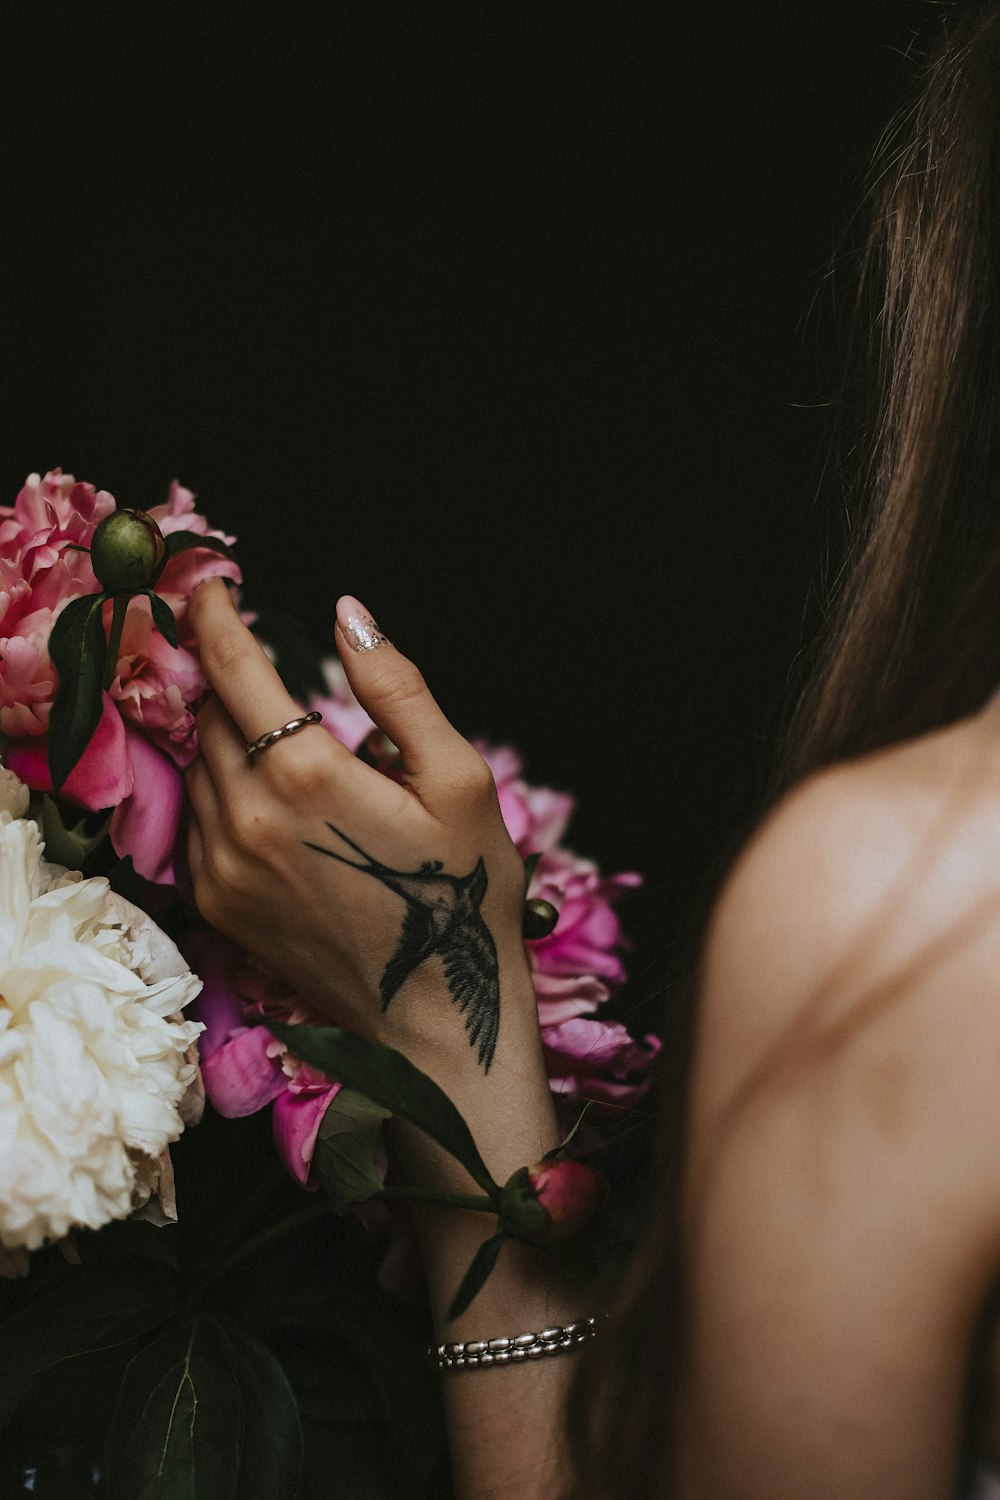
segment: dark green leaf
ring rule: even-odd
[[[235,1321],[208,1313],[183,1313],[129,1363],[115,1418],[106,1440],[106,1463],[111,1500],[295,1500],[302,1457],[302,1437],[296,1399],[279,1363],[266,1347],[244,1333]]]
[[[59,678],[59,686],[51,709],[48,757],[53,789],[58,791],[80,759],[100,721],[103,704],[103,677],[107,645],[102,622],[103,593],[72,600],[58,617],[49,637],[49,652]]]
[[[382,1178],[377,1166],[377,1153],[383,1122],[391,1116],[389,1111],[353,1089],[343,1087],[330,1103],[320,1126],[314,1158],[324,1190],[338,1213],[346,1212],[354,1203],[364,1200],[382,1188]]]
[[[241,1397],[245,1418],[240,1475],[239,1500],[295,1500],[302,1460],[302,1435],[297,1401],[280,1363],[265,1345],[250,1337],[232,1319],[214,1318],[216,1330],[228,1343],[231,1366]]]
[[[541,852],[534,852],[525,857],[523,862],[525,871],[526,885],[530,885],[530,882],[533,877],[538,864],[541,858]]]
[[[201,547],[213,551],[229,558],[235,557],[232,548],[220,538],[184,531],[172,532],[165,536],[165,563],[183,551]]]
[[[61,807],[51,796],[43,794],[41,802],[42,828],[47,859],[72,869],[81,870],[87,858],[106,836],[110,820],[110,814],[103,814],[98,817],[75,808]],[[75,817],[73,822],[66,822],[69,816]]]
[[[594,1100],[589,1100],[584,1106],[570,1130],[559,1144],[545,1153],[541,1159],[546,1160],[554,1159],[562,1154],[571,1143],[593,1104]]]
[[[494,1267],[501,1248],[507,1237],[505,1230],[501,1229],[479,1247],[454,1296],[447,1310],[446,1319],[450,1322],[462,1314],[468,1307],[486,1282]]]
[[[172,1315],[176,1306],[176,1284],[169,1274],[136,1264],[122,1268],[121,1263],[113,1268],[74,1268],[59,1278],[55,1285],[0,1324],[0,1428],[4,1426],[35,1378],[57,1362],[126,1342],[149,1331]]]
[[[412,1123],[450,1152],[484,1191],[497,1198],[501,1189],[493,1180],[477,1148],[467,1124],[448,1096],[428,1077],[392,1048],[368,1041],[352,1033],[333,1027],[292,1026],[268,1021],[270,1028],[297,1057]]]
[[[178,645],[176,619],[169,605],[151,589],[143,591],[150,600],[153,618],[156,627],[170,645],[176,649]]]
[[[252,631],[272,652],[275,666],[289,694],[298,701],[306,704],[311,698],[328,696],[329,690],[323,671],[321,658],[305,628],[297,618],[282,611],[262,611],[251,626]]]
[[[129,1363],[121,1388],[115,1419],[107,1435],[105,1461],[110,1500],[218,1500],[255,1500],[262,1491],[239,1488],[246,1418],[242,1395],[231,1367],[229,1347],[212,1316],[183,1312]]]

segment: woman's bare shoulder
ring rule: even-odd
[[[960,926],[969,943],[1000,922],[1000,707],[942,731],[815,774],[784,797],[745,848],[722,892],[710,932],[708,962],[753,960],[770,987],[776,979],[793,988],[815,981],[850,955],[868,971],[925,950],[933,937],[959,939],[956,929],[974,910],[983,917],[982,927]]]
[[[721,896],[708,940],[700,999],[685,1199],[698,1360],[690,1381],[700,1420],[690,1424],[690,1447],[719,1482],[705,1493],[740,1493],[740,1474],[753,1473],[761,1494],[940,1495],[954,1472],[972,1325],[1000,1271],[1000,714],[986,734],[986,717],[813,777],[783,800],[747,847]]]
[[[802,1079],[822,1079],[827,1063],[888,1080],[894,1068],[910,1080],[909,1090],[936,1129],[967,1129],[978,1105],[984,1138],[997,1143],[989,1155],[990,1171],[1000,1166],[1000,711],[995,707],[945,730],[817,774],[784,798],[747,846],[719,899],[705,953],[700,1022],[704,1082],[716,1102],[760,1070],[820,1060],[818,1069],[801,1068]],[[924,1129],[913,1136],[925,1145]]]

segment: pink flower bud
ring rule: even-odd
[[[501,1221],[513,1237],[538,1245],[548,1245],[573,1236],[594,1217],[608,1191],[607,1182],[601,1174],[584,1164],[567,1159],[553,1158],[519,1169],[509,1178],[502,1191],[499,1210]]]

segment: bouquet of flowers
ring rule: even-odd
[[[0,1493],[281,1498],[325,1494],[329,1472],[366,1474],[371,1493],[406,1494],[448,1493],[437,1392],[420,1356],[426,1321],[404,1219],[384,1190],[383,1124],[396,1102],[368,1053],[333,1043],[302,1000],[198,916],[185,874],[183,770],[197,754],[196,709],[206,686],[186,612],[193,589],[210,575],[242,584],[231,537],[211,528],[180,484],[149,511],[118,510],[111,495],[57,472],[31,476],[11,507],[0,507],[0,1274]],[[592,1104],[574,1152],[595,1153],[648,1090],[658,1043],[600,1014],[626,978],[616,900],[639,876],[607,875],[563,846],[573,798],[526,782],[514,750],[483,743],[508,829],[529,870],[526,934],[549,1076],[568,1127]],[[337,660],[322,660],[285,618],[254,621],[291,693],[350,749],[393,776],[396,753],[352,696]],[[483,1180],[502,1237],[515,1225],[569,1218],[552,1168],[503,1188]],[[447,1103],[427,1095],[422,1125],[448,1144]]]

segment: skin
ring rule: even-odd
[[[536,1003],[520,931],[525,890],[523,865],[504,828],[490,769],[442,715],[416,668],[389,643],[358,652],[338,623],[335,642],[356,697],[403,754],[402,785],[365,766],[328,734],[309,729],[280,741],[248,763],[244,745],[299,714],[259,645],[240,620],[221,580],[197,588],[189,610],[212,695],[198,714],[201,754],[186,775],[192,806],[189,857],[197,904],[207,921],[257,955],[332,1022],[398,1049],[442,1086],[461,1110],[495,1179],[501,1181],[558,1143],[559,1136],[540,1046]],[[561,1449],[561,1407],[573,1363],[568,1357],[442,1376],[456,1491],[461,1500],[484,1496],[554,1500],[567,1467]],[[367,862],[330,834],[332,824],[388,870],[412,872],[433,860],[452,876],[464,877],[483,860],[487,882],[480,913],[496,946],[501,1024],[487,1073],[467,1033],[439,953],[417,964],[385,1008],[380,988],[386,965],[401,941],[400,891],[358,868]],[[479,1244],[496,1229],[489,1215],[429,1205],[415,1214],[439,1341],[490,1337],[565,1324],[594,1310],[573,1267],[525,1246],[505,1245],[495,1273],[464,1315],[446,1326],[443,1312]],[[406,1181],[465,1193],[476,1189],[460,1167],[418,1131],[394,1121],[393,1146]],[[350,855],[351,864],[306,847],[311,841]]]
[[[996,702],[957,726],[816,776],[790,795],[758,832],[732,874],[715,914],[706,951],[693,1096],[685,1213],[691,1284],[691,1354],[682,1383],[681,1449],[664,1489],[687,1500],[944,1500],[955,1495],[971,1352],[983,1310],[1000,1277],[1000,712]],[[980,1437],[988,1451],[995,1406]]]

